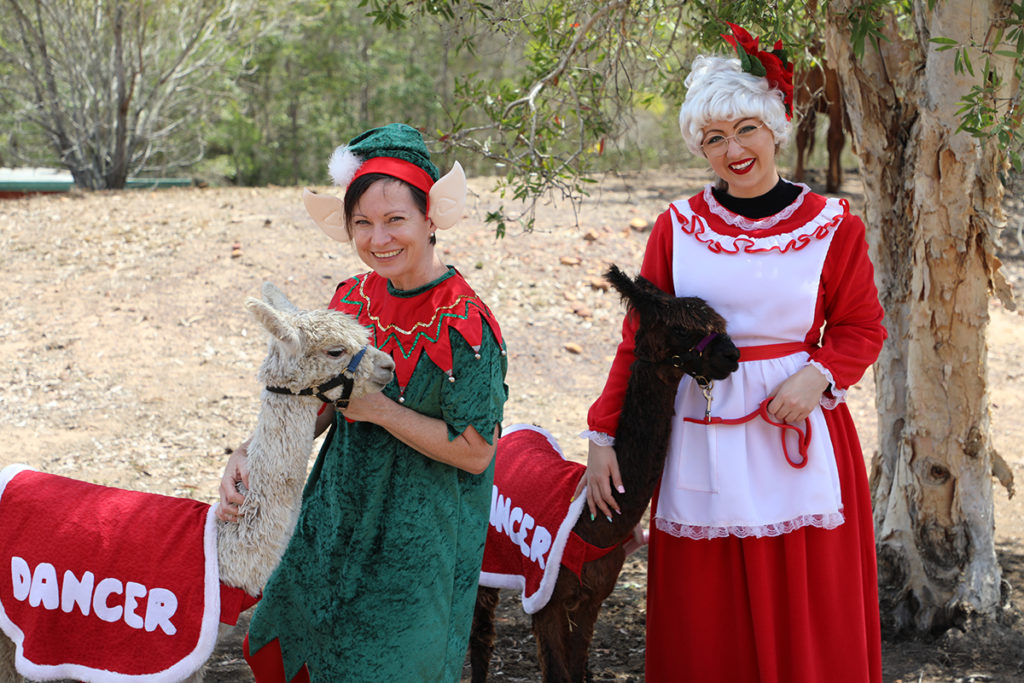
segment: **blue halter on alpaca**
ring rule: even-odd
[[[354,386],[354,374],[366,352],[368,346],[364,346],[353,356],[345,370],[340,374],[316,387],[308,388],[296,391],[283,387],[267,386],[266,389],[274,393],[289,395],[314,395],[325,403],[333,403],[339,408],[347,408]],[[326,392],[340,385],[342,386],[342,392],[338,399],[333,400],[326,396]]]

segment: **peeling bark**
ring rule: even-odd
[[[970,3],[940,2],[929,12],[926,2],[914,2],[914,36],[901,36],[893,23],[885,30],[890,40],[877,51],[868,45],[860,62],[853,58],[849,11],[856,3],[846,0],[829,4],[827,22],[828,56],[839,72],[849,110],[854,149],[860,160],[867,202],[865,217],[889,336],[875,369],[880,444],[872,464],[872,484],[883,623],[889,630],[941,631],[971,612],[994,614],[1000,600],[1000,572],[994,549],[992,472],[1004,472],[1000,480],[1012,488],[1012,475],[995,461],[989,436],[989,411],[986,370],[989,295],[1006,291],[994,252],[1003,189],[999,179],[1000,155],[958,130],[958,98],[969,90],[974,76],[953,73],[953,52],[936,52],[928,40],[935,35],[968,41],[978,26],[984,32],[1003,3],[993,0]]]

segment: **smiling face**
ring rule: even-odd
[[[779,180],[775,160],[776,150],[774,137],[771,131],[759,118],[743,118],[730,121],[720,120],[710,121],[703,129],[702,149],[713,170],[728,186],[728,193],[735,197],[747,198],[759,196],[771,190]]]
[[[431,239],[434,227],[415,202],[408,186],[398,180],[380,179],[367,188],[353,208],[349,225],[353,242],[360,259],[378,274],[388,279],[398,289],[409,290],[429,283],[444,273],[446,269],[437,258]]]

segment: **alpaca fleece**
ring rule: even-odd
[[[276,565],[295,523],[294,503],[299,497],[312,442],[319,398],[300,389],[319,386],[343,372],[352,379],[351,394],[356,397],[379,390],[393,378],[394,362],[385,353],[366,345],[366,330],[351,317],[331,310],[301,311],[270,283],[263,283],[263,300],[247,299],[246,306],[271,337],[258,379],[266,386],[292,387],[298,396],[264,391],[259,418],[248,448],[249,488],[237,522],[215,521],[210,506],[196,501],[103,487],[10,466],[0,473],[0,529],[8,535],[0,540],[0,567],[11,568],[5,578],[0,570],[0,624],[8,637],[0,638],[0,681],[20,680],[19,673],[42,680],[68,676],[93,682],[202,680],[201,667],[213,649],[218,633],[217,620],[234,625],[240,611],[250,606]],[[350,360],[362,358],[355,368]]]

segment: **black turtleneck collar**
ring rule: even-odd
[[[732,212],[750,219],[759,219],[771,216],[779,212],[791,204],[800,195],[802,188],[787,182],[780,178],[777,184],[766,193],[756,197],[748,198],[740,198],[730,195],[725,191],[712,187],[713,196],[723,207]]]

